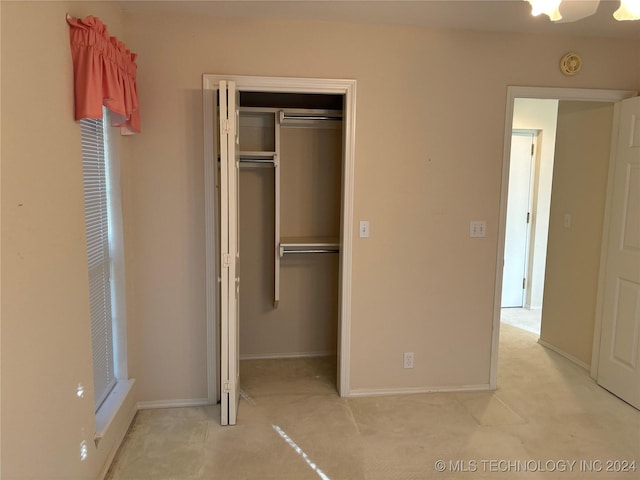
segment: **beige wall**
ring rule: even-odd
[[[612,103],[570,102],[559,102],[555,161],[551,207],[544,301],[540,339],[588,365],[591,359],[602,233],[607,184],[613,109]],[[571,228],[564,227],[564,214],[571,214]]]
[[[91,391],[92,378],[86,276],[79,131],[72,119],[71,63],[65,15],[97,15],[139,55],[139,80],[144,134],[124,140],[122,169],[127,257],[130,373],[141,381],[137,400],[196,399],[206,397],[201,73],[353,78],[358,80],[356,149],[355,220],[370,219],[372,237],[354,244],[352,334],[352,389],[398,388],[488,383],[506,85],[640,89],[640,50],[637,43],[611,40],[434,31],[411,28],[286,21],[262,21],[162,14],[121,16],[114,2],[2,2],[2,100],[2,305],[2,478],[95,478],[115,439],[105,439],[84,463],[79,460],[79,442],[93,434],[93,399],[74,396],[78,382]],[[557,68],[558,58],[568,50],[580,50],[586,63],[576,78],[562,77]],[[474,218],[488,220],[488,238],[469,240],[467,223]],[[410,371],[402,370],[402,351],[415,351],[416,367]],[[620,62],[618,58],[637,58],[638,62]]]
[[[136,299],[129,316],[132,324],[131,373],[140,380],[140,400],[206,397],[203,195],[201,77],[202,73],[341,78],[357,79],[357,97],[354,235],[360,219],[371,221],[371,238],[354,243],[351,366],[352,389],[360,390],[489,384],[489,373],[506,87],[510,85],[635,89],[640,86],[638,65],[617,61],[622,56],[637,58],[638,42],[610,40],[425,30],[416,28],[287,21],[263,21],[156,13],[126,15],[129,43],[140,55],[139,89],[144,108],[144,134],[132,139],[129,177],[130,191],[125,207],[129,235],[127,245],[133,271],[127,282]],[[558,69],[558,59],[569,50],[581,51],[585,64],[579,76],[567,79]],[[469,239],[469,220],[486,219],[489,235],[484,239]],[[402,369],[403,351],[415,351],[415,369]]]
[[[640,51],[638,43],[611,40],[434,31],[411,28],[286,21],[262,21],[162,14],[121,16],[114,2],[2,2],[2,172],[1,189],[2,267],[2,399],[2,478],[95,478],[116,439],[105,439],[83,464],[79,459],[79,442],[93,434],[93,399],[74,396],[78,382],[92,391],[79,133],[72,116],[72,75],[65,15],[97,15],[139,55],[139,81],[144,134],[125,140],[122,166],[127,256],[130,373],[141,380],[137,400],[193,399],[206,397],[201,73],[353,78],[358,80],[356,149],[355,220],[370,219],[372,238],[354,242],[352,334],[352,389],[365,389],[486,384],[488,380],[506,85],[640,89]],[[557,68],[558,58],[568,50],[580,51],[586,63],[576,78],[562,77]],[[481,241],[468,239],[468,221],[486,218],[489,236]],[[416,367],[410,371],[402,370],[402,351],[415,351]],[[636,58],[638,62],[620,62],[618,58]]]
[[[96,449],[92,440],[95,430],[85,235],[80,137],[79,125],[73,120],[73,82],[68,27],[64,18],[67,12],[74,16],[98,15],[109,25],[110,33],[122,38],[124,27],[121,13],[113,3],[45,2],[2,2],[2,176],[2,305],[2,468],[0,475],[3,479],[95,479],[126,429],[128,417],[119,416],[114,421],[120,432],[111,431]],[[80,462],[80,443],[87,440],[89,457],[85,462]],[[85,385],[85,399],[76,397],[77,384]],[[126,407],[132,412],[134,398],[129,396]]]
[[[531,99],[519,98],[514,101],[513,129],[528,129],[539,130],[535,169],[534,206],[529,265],[530,265],[529,286],[525,303],[527,308],[538,309],[542,308],[545,273],[546,255],[554,158],[558,101],[547,99]]]

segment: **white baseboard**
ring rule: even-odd
[[[211,405],[213,403],[207,398],[199,398],[197,399],[179,399],[167,400],[149,401],[137,402],[137,410],[151,409],[170,408],[194,407]]]
[[[584,362],[556,347],[548,343],[541,339],[538,339],[538,343],[546,348],[547,348],[567,359],[588,371],[590,371],[590,366]]]
[[[427,393],[463,392],[468,391],[489,391],[491,389],[489,384],[480,384],[476,385],[444,386],[409,387],[384,389],[355,389],[350,391],[348,397],[354,397],[378,396],[401,395]]]
[[[240,360],[249,360],[272,359],[299,358],[321,357],[330,356],[335,356],[337,352],[330,352],[325,351],[321,352],[305,352],[283,353],[254,354],[240,354]]]

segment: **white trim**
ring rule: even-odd
[[[196,399],[179,399],[165,400],[149,401],[137,402],[137,410],[171,408],[196,407],[212,405],[208,398],[198,398]]]
[[[338,377],[338,391],[341,396],[346,396],[350,390],[350,354],[353,221],[355,152],[356,80],[347,79],[325,79],[220,75],[203,74],[204,143],[205,209],[206,237],[207,355],[208,367],[207,371],[208,387],[208,395],[211,402],[216,400],[215,390],[217,383],[217,340],[216,311],[218,303],[216,299],[218,273],[214,261],[216,257],[215,202],[215,160],[214,155],[215,135],[214,124],[215,120],[214,107],[215,94],[220,81],[235,81],[238,91],[334,94],[344,95],[343,123],[344,127],[344,142],[341,243],[340,288],[340,299]]]
[[[115,417],[120,411],[125,399],[131,390],[135,381],[134,379],[123,381],[118,381],[110,395],[117,395],[113,400],[116,407],[113,415],[109,417],[105,424],[104,419],[99,422],[97,417],[95,423],[100,423],[102,427],[94,436],[94,443],[97,449],[99,443],[106,433]],[[124,423],[124,427],[118,433],[112,448],[105,458],[103,465],[97,476],[97,480],[104,480],[119,449],[122,444],[138,410],[136,405],[132,402],[132,406],[128,412]],[[108,396],[95,417],[100,416],[100,410],[104,408],[112,400]],[[121,387],[126,383],[124,389]],[[120,387],[120,391],[116,392]],[[110,412],[113,409],[109,408]]]
[[[585,370],[590,371],[590,366],[584,362],[573,356],[565,352],[559,348],[541,339],[538,339],[538,343],[544,347],[565,358],[579,366]]]
[[[344,147],[342,209],[342,225],[341,232],[342,236],[341,259],[340,270],[341,268],[340,301],[341,308],[339,321],[338,344],[339,353],[338,360],[339,367],[338,376],[338,391],[341,396],[347,396],[350,391],[350,367],[351,327],[351,305],[353,233],[354,184],[355,180],[355,137],[356,115],[356,83],[353,79],[344,86],[344,109],[343,114],[344,136]]]
[[[107,163],[108,179],[107,177],[108,195],[109,240],[111,268],[112,315],[114,350],[114,375],[118,382],[128,382],[128,374],[127,333],[125,255],[124,245],[122,202],[120,147],[121,136],[114,134],[114,127],[110,127],[110,112],[104,108],[105,116],[103,122],[105,133],[105,159]]]
[[[138,409],[134,406],[130,411],[126,422],[127,428],[122,429],[117,438],[114,444],[115,446],[106,458],[102,470],[98,473],[97,478],[99,480],[104,480],[106,477],[118,451],[124,440],[135,417],[137,413]]]
[[[283,353],[252,354],[240,354],[240,360],[250,360],[273,359],[305,358],[311,358],[322,357],[335,356],[336,352],[321,351],[323,352],[305,352]]]
[[[93,438],[98,442],[106,433],[123,404],[127,396],[133,387],[135,379],[119,380],[102,404],[95,415],[96,430]]]
[[[620,116],[620,104],[616,104],[614,107],[608,175],[602,236],[598,280],[596,303],[596,316],[595,316],[590,374],[595,381],[598,375],[602,327],[604,312],[604,295],[606,272],[607,255],[609,243],[609,226],[611,221],[612,211],[612,201],[614,185],[615,164],[615,160],[617,153]]]
[[[219,358],[216,354],[219,343],[219,326],[217,320],[217,308],[219,304],[218,273],[218,263],[217,254],[219,241],[216,232],[217,219],[216,198],[216,186],[217,170],[215,160],[216,117],[214,109],[215,99],[215,91],[208,86],[207,79],[203,77],[203,119],[204,131],[213,132],[213,135],[205,135],[204,148],[205,214],[205,237],[207,241],[205,247],[206,297],[207,384],[208,390],[208,399],[210,403],[216,403],[220,397],[219,386],[217,380],[217,373],[219,369]]]
[[[465,392],[470,391],[486,391],[491,389],[489,384],[478,384],[476,385],[444,386],[418,387],[390,388],[374,389],[355,389],[350,392],[349,397],[387,396],[394,395],[401,395],[427,393]]]
[[[506,226],[506,211],[508,187],[511,138],[514,102],[516,98],[555,99],[559,100],[617,102],[636,95],[634,91],[583,89],[509,86],[507,92],[503,148],[503,156],[500,201],[500,210],[498,232],[498,244],[496,260],[494,302],[494,308],[490,370],[490,383],[491,389],[497,389],[498,359],[502,282],[504,255],[504,246]],[[601,319],[596,315],[596,329],[600,328]]]
[[[637,91],[623,90],[593,89],[567,88],[541,87],[513,86],[508,86],[507,91],[508,99],[511,99],[512,105],[515,98],[552,99],[563,101],[580,101],[603,102],[617,102],[637,95]],[[509,126],[511,129],[512,122]]]

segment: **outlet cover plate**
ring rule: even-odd
[[[405,369],[412,369],[414,366],[414,353],[412,352],[404,352],[403,357],[404,361],[404,365],[403,363]]]
[[[470,237],[475,238],[481,238],[486,237],[486,221],[470,221]]]

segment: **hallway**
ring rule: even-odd
[[[510,308],[501,308],[501,322],[511,325],[535,334],[537,338],[540,336],[542,309]]]

